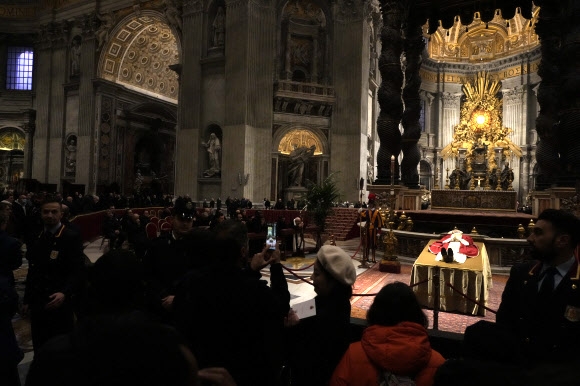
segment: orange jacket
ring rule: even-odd
[[[432,386],[433,378],[439,366],[443,364],[445,360],[439,353],[431,348],[426,329],[417,323],[409,322],[402,322],[395,326],[371,325],[364,331],[361,342],[352,343],[335,370],[330,382],[330,386],[354,385],[359,386],[378,386],[379,374],[379,369],[385,369],[397,375],[408,375],[413,376],[417,386]]]

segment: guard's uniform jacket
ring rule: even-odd
[[[497,323],[511,330],[519,338],[521,350],[531,358],[539,360],[544,359],[556,359],[577,353],[580,342],[580,269],[577,259],[547,300],[542,300],[538,294],[538,284],[541,279],[540,273],[543,263],[535,261],[513,266],[502,297],[502,301],[496,317]]]

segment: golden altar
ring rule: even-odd
[[[441,190],[431,190],[431,209],[455,209],[508,211],[515,212],[517,209],[517,195],[515,191],[481,190],[466,190],[445,189]]]

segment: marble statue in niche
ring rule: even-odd
[[[73,134],[68,136],[66,140],[65,147],[65,176],[74,176],[76,171],[76,166],[77,144],[77,136]]]
[[[213,33],[212,44],[213,47],[223,47],[225,44],[225,13],[224,8],[220,6],[217,10],[216,15],[213,21],[212,26]]]
[[[178,9],[172,0],[164,0],[164,4],[165,6],[164,10],[164,14],[170,26],[173,26],[180,31],[182,31],[182,19],[180,13]]]
[[[297,147],[289,154],[290,160],[290,166],[288,171],[290,186],[302,186],[303,175],[306,164],[314,153],[316,146],[312,145],[311,147]]]
[[[96,14],[97,19],[101,22],[99,27],[97,31],[95,32],[95,36],[97,40],[97,51],[100,51],[104,45],[109,39],[109,35],[115,21],[115,17],[113,12],[102,14]]]
[[[80,74],[81,46],[82,40],[81,36],[77,35],[72,39],[70,53],[70,78],[77,78]]]
[[[138,169],[136,173],[134,185],[134,188],[135,192],[139,193],[141,190],[144,180],[140,170]]]
[[[212,177],[219,177],[221,173],[220,165],[220,161],[221,145],[220,141],[216,134],[212,132],[207,142],[203,142],[201,143],[206,149],[208,153],[209,164],[209,168],[203,172],[203,177],[209,178]]]

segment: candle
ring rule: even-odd
[[[394,175],[395,165],[395,157],[393,154],[391,157],[391,175]]]

